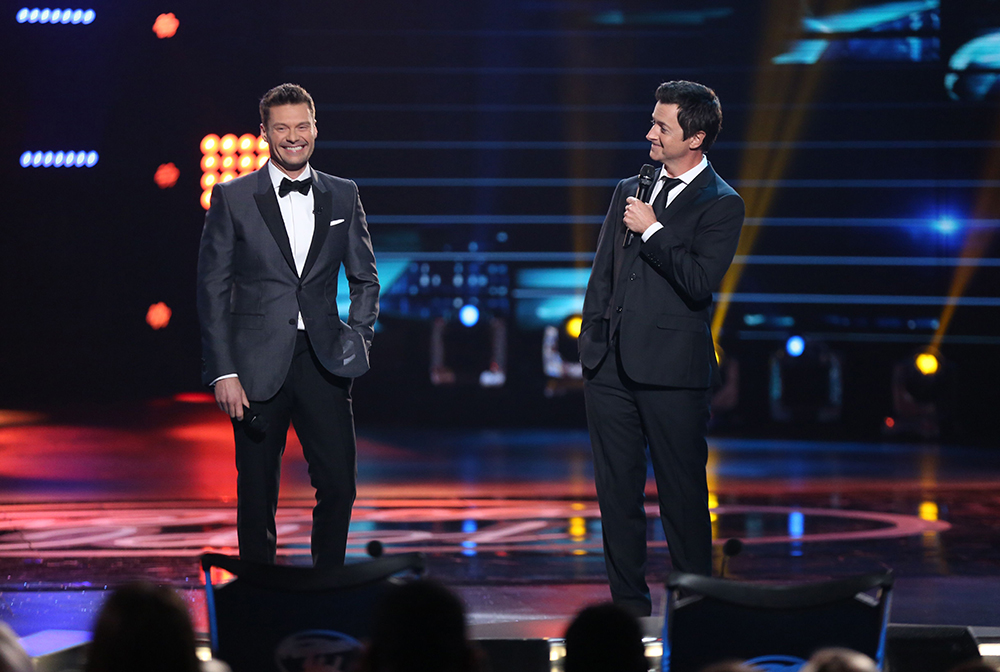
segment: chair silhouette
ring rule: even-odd
[[[316,664],[346,670],[360,648],[359,639],[369,636],[374,611],[382,595],[393,585],[411,575],[421,575],[425,569],[425,559],[421,553],[400,554],[333,568],[319,568],[266,565],[212,553],[200,557],[205,579],[211,646],[214,657],[223,660],[236,672],[296,672]],[[212,579],[212,568],[224,569],[236,578],[217,586]]]
[[[892,572],[864,575],[816,583],[785,585],[755,584],[675,572],[667,580],[667,603],[663,633],[663,672],[695,672],[709,664],[726,660],[742,660],[769,670],[796,670],[818,649],[828,647],[846,647],[868,655],[882,668],[893,581]]]

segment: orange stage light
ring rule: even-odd
[[[208,172],[203,174],[202,178],[200,183],[202,188],[206,190],[210,190],[213,185],[218,181],[218,174],[213,172]]]
[[[203,157],[201,161],[201,168],[203,171],[210,172],[215,170],[219,167],[220,159],[217,154],[210,154]]]
[[[257,138],[251,134],[248,133],[241,136],[238,140],[238,148],[241,153],[253,152],[256,148]]]
[[[179,171],[175,164],[171,163],[167,163],[159,166],[154,176],[154,180],[161,189],[166,189],[175,186],[179,177]]]
[[[227,171],[222,173],[219,181],[223,183],[230,181],[236,178],[235,172],[231,171]]]
[[[226,134],[221,138],[219,150],[224,156],[233,154],[236,151],[238,140],[237,136],[233,134]]]
[[[220,137],[215,134],[208,134],[202,139],[200,147],[202,152],[205,154],[211,154],[215,152],[219,149],[220,141]]]
[[[257,140],[257,149],[258,153],[265,152],[269,152],[269,145],[267,141],[261,135]]]
[[[200,201],[203,209],[208,210],[210,206],[212,190],[210,188],[203,191]]]
[[[216,402],[214,395],[204,392],[185,392],[175,394],[173,398],[175,401],[183,403],[196,403],[213,404]]]
[[[226,156],[222,159],[221,166],[221,170],[229,170],[235,167],[236,161],[235,157],[231,156]]]
[[[164,328],[168,325],[172,315],[171,309],[164,302],[159,302],[151,305],[148,309],[146,317],[146,322],[152,329],[157,330]]]
[[[245,171],[248,170],[253,170],[256,166],[255,157],[252,155],[244,155],[240,157],[238,164],[240,169]]]
[[[269,155],[262,155],[257,157],[257,169],[262,168],[266,163],[269,158]]]
[[[179,21],[173,13],[165,13],[158,16],[155,21],[152,29],[159,39],[164,39],[169,38],[174,36],[179,26]]]

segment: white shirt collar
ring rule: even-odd
[[[291,179],[273,164],[273,162],[269,160],[267,163],[268,172],[274,189],[278,189],[283,178],[284,179]],[[301,180],[309,177],[313,177],[311,167],[307,162],[305,170],[296,180]]]
[[[682,174],[675,178],[679,179],[686,185],[690,184],[708,165],[707,157],[703,154],[700,162],[694,167]],[[658,179],[666,175],[665,166],[661,166],[661,167]]]

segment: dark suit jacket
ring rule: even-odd
[[[639,383],[671,387],[708,388],[720,382],[710,328],[712,296],[733,260],[744,217],[744,201],[708,165],[658,217],[663,226],[644,243],[637,234],[627,248],[622,246],[626,230],[623,220],[627,197],[636,195],[638,177],[627,178],[618,184],[599,236],[597,250],[585,297],[579,346],[582,363],[588,369],[597,369],[610,349],[610,338],[618,329],[622,364],[628,377]]]
[[[199,252],[197,305],[201,324],[203,353],[202,378],[206,385],[224,374],[237,373],[250,400],[267,400],[282,386],[292,359],[297,333],[297,316],[300,310],[310,341],[322,365],[332,373],[353,378],[369,370],[368,355],[378,311],[379,286],[374,256],[357,187],[353,182],[313,170],[315,230],[301,278],[297,274],[291,248],[267,167],[232,181],[215,185],[206,219]],[[350,286],[351,305],[347,325],[339,317],[336,303],[339,270],[342,263]]]

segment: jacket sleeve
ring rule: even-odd
[[[344,261],[345,274],[350,285],[350,308],[348,318],[348,325],[361,335],[365,343],[366,349],[370,347],[374,332],[374,325],[379,312],[379,284],[375,258],[367,225],[365,213],[359,197],[356,184],[352,183],[355,193],[355,207],[348,234],[348,248]]]
[[[618,183],[599,235],[596,252],[586,291],[582,315],[580,343],[586,342],[585,334],[591,329],[600,328],[612,296],[614,265],[613,257],[616,234],[622,226],[624,212],[623,199],[623,182]]]
[[[235,240],[234,227],[224,187],[216,184],[212,194],[210,207],[206,217],[199,250],[197,274],[197,307],[201,330],[202,352],[202,379],[204,384],[209,384],[221,376],[238,373],[231,351],[230,299],[233,283]]]
[[[641,244],[640,252],[655,270],[667,279],[684,299],[693,303],[702,303],[711,300],[713,291],[719,286],[735,255],[745,214],[745,205],[737,193],[733,192],[723,196],[713,203],[700,217],[689,245],[681,239],[676,228],[666,225]]]

